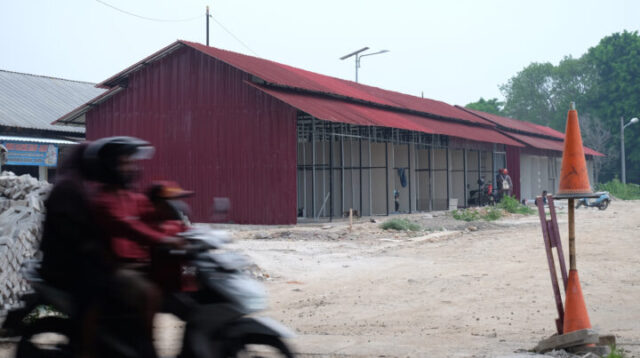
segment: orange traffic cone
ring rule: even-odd
[[[578,330],[591,328],[590,320],[587,311],[580,284],[577,270],[569,270],[569,274],[566,295],[565,309],[563,329],[563,335]]]
[[[567,118],[561,174],[558,193],[554,197],[560,199],[564,198],[569,199],[568,223],[569,227],[570,270],[567,284],[563,330],[563,334],[578,330],[591,328],[591,326],[581,288],[576,265],[575,230],[575,221],[573,201],[577,198],[590,197],[594,196],[590,186],[583,146],[578,119],[578,115],[573,102]]]
[[[558,193],[553,197],[558,198],[581,198],[587,196],[592,196],[593,192],[590,186],[586,162],[577,113],[572,101],[566,124],[565,137],[560,180]]]

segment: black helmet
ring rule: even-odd
[[[149,142],[133,137],[122,136],[102,138],[91,143],[89,145],[85,151],[83,159],[85,169],[90,179],[104,183],[125,186],[129,185],[135,178],[126,176],[118,170],[118,157],[127,156],[134,160],[145,159],[150,159],[153,155],[154,149]]]

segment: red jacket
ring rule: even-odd
[[[149,246],[159,243],[169,235],[155,229],[140,219],[154,209],[145,195],[127,190],[103,186],[96,191],[92,201],[96,221],[99,227],[110,240],[111,247],[116,256],[121,259],[135,261],[146,261],[150,260]]]

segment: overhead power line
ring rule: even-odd
[[[203,15],[196,16],[191,18],[181,19],[162,19],[149,17],[140,15],[121,9],[101,0],[94,0],[99,3],[109,7],[113,9],[122,13],[142,19],[150,21],[161,22],[186,22],[201,19]],[[257,56],[259,55],[254,51],[247,45],[229,30],[219,21],[215,17],[211,16],[212,19],[226,32],[245,48],[252,53]]]
[[[136,17],[142,19],[150,21],[161,22],[185,22],[192,21],[197,19],[201,19],[204,15],[201,15],[189,18],[181,19],[163,19],[148,17],[136,14],[119,8],[112,5],[101,0],[95,0],[98,2],[113,9],[128,15]]]
[[[213,21],[214,21],[225,31],[243,46],[255,55],[258,56],[258,54],[254,51],[247,45],[237,37],[230,31],[221,23],[214,17],[212,17]]]

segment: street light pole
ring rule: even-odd
[[[369,47],[365,47],[352,53],[345,55],[339,59],[343,60],[352,56],[355,56],[355,82],[358,83],[358,70],[360,66],[360,61],[362,57],[380,54],[385,53],[390,51],[386,50],[382,50],[374,53],[371,53],[360,55],[360,53],[365,51],[369,49]]]
[[[620,120],[621,136],[621,168],[622,172],[621,175],[621,179],[622,183],[626,184],[626,169],[625,156],[624,135],[624,129],[628,126],[639,121],[640,120],[636,117],[632,118],[625,126],[624,122],[624,118],[622,116]]]

